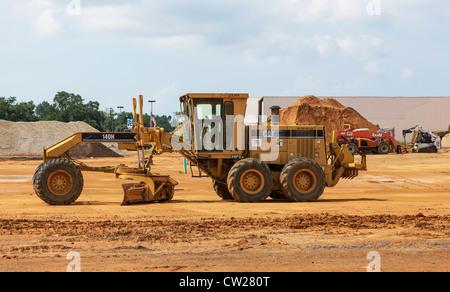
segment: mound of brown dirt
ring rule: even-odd
[[[281,110],[280,113],[280,124],[316,125],[325,125],[327,142],[331,140],[331,134],[333,130],[346,130],[345,124],[349,124],[352,129],[368,128],[371,131],[377,131],[378,127],[371,123],[355,110],[352,108],[344,106],[336,100],[332,98],[326,98],[320,99],[314,96],[311,95],[300,98],[288,107]]]

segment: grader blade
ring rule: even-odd
[[[140,203],[151,202],[151,192],[150,187],[145,184],[145,183],[142,182],[140,183],[123,184],[122,187],[124,191],[124,196],[122,204],[123,205],[137,204]]]
[[[152,186],[150,186],[144,182],[136,183],[123,184],[122,187],[124,192],[124,196],[123,200],[122,205],[127,205],[145,203],[160,202],[169,200],[173,199],[175,187],[178,183],[169,177],[167,176],[156,176],[150,178],[154,179],[152,182]]]

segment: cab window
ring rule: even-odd
[[[222,99],[199,99],[194,101],[194,113],[195,119],[194,123],[195,129],[195,146],[197,151],[222,151],[223,147],[222,140],[223,133],[222,120]]]

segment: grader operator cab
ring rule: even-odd
[[[44,150],[44,162],[37,169],[33,179],[35,191],[40,198],[51,205],[65,205],[73,203],[81,194],[83,187],[83,179],[81,171],[94,171],[114,173],[117,178],[132,179],[139,182],[123,184],[124,195],[123,204],[163,201],[172,199],[177,182],[167,175],[161,175],[151,172],[151,168],[153,155],[176,151],[186,158],[192,167],[198,168],[200,177],[207,176],[211,178],[214,190],[222,199],[232,199],[243,202],[256,202],[265,200],[267,197],[288,199],[294,201],[315,201],[322,195],[324,188],[335,186],[341,178],[354,179],[360,170],[366,170],[366,157],[362,152],[360,162],[356,164],[354,155],[348,150],[346,145],[339,146],[334,139],[327,145],[325,139],[325,130],[323,126],[287,125],[279,125],[276,107],[269,122],[262,122],[252,125],[245,125],[244,120],[249,94],[203,94],[187,94],[180,97],[180,106],[183,117],[183,127],[173,133],[167,133],[161,128],[146,128],[143,124],[143,97],[139,96],[139,124],[136,113],[136,100],[133,99],[134,124],[132,133],[78,133],[49,148]],[[112,142],[119,143],[119,148],[138,152],[138,167],[133,168],[122,165],[111,167],[90,167],[70,157],[68,151],[80,143],[101,143]]]

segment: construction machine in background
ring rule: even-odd
[[[287,199],[293,201],[315,201],[323,194],[325,187],[333,187],[342,179],[354,179],[360,170],[367,170],[365,153],[359,152],[360,158],[358,162],[346,145],[339,145],[334,137],[327,148],[324,125],[279,125],[278,108],[274,108],[270,121],[261,122],[251,125],[244,124],[248,98],[248,94],[217,94],[184,94],[180,99],[180,108],[184,118],[182,127],[173,133],[167,133],[161,128],[146,128],[143,124],[143,97],[139,95],[139,123],[137,123],[136,106],[136,99],[133,99],[133,112],[134,118],[133,133],[78,133],[44,150],[44,161],[37,169],[33,178],[33,182],[36,193],[41,199],[51,205],[68,205],[76,201],[82,192],[83,186],[82,171],[91,171],[113,173],[118,178],[135,180],[137,182],[123,185],[124,197],[122,205],[147,202],[158,202],[172,199],[177,182],[168,175],[156,174],[152,172],[153,156],[176,151],[186,158],[192,170],[197,168],[198,177],[208,177],[212,179],[213,188],[221,198],[245,202],[258,202],[270,197]],[[68,151],[80,143],[103,143],[112,142],[119,144],[119,148],[137,152],[138,167],[128,167],[124,165],[106,167],[92,167],[70,157]]]
[[[425,153],[437,153],[441,148],[441,139],[437,136],[423,127],[419,125],[402,131],[405,145],[410,148],[412,152]],[[412,134],[410,141],[407,144],[406,139],[406,134]]]
[[[337,131],[337,138],[336,140],[339,145],[347,145],[348,149],[353,153],[360,151],[366,153],[383,154],[387,154],[391,152],[394,152],[398,154],[402,154],[407,152],[407,148],[396,141],[393,130],[387,129],[382,129],[377,132],[372,132],[367,129],[360,129],[362,130],[344,131]]]

